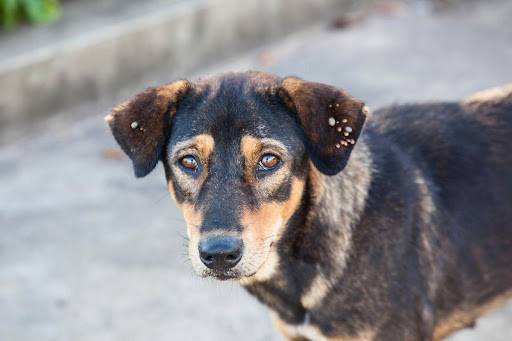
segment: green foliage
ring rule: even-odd
[[[0,22],[7,30],[13,27],[22,20],[26,20],[31,23],[41,23],[50,22],[56,19],[60,14],[59,0],[0,0]]]

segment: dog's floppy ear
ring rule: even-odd
[[[161,86],[150,88],[114,108],[105,118],[116,140],[122,149],[133,162],[134,172],[137,177],[143,177],[152,171],[160,159],[163,147],[167,139],[172,118],[176,112],[178,101],[190,88],[189,82],[185,80],[181,80]]]
[[[339,172],[345,167],[351,152],[360,134],[366,117],[367,109],[364,103],[354,98],[345,92],[332,86],[312,82],[308,82],[298,78],[290,77],[283,80],[278,90],[278,94],[287,107],[295,114],[306,135],[310,157],[317,169],[328,175],[333,175]]]

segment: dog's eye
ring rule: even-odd
[[[270,154],[264,154],[261,158],[258,164],[258,170],[264,170],[262,171],[272,170],[278,167],[280,163],[281,160],[276,155]]]
[[[179,160],[179,164],[186,169],[192,171],[196,171],[198,168],[198,163],[195,157],[191,155],[186,155]]]

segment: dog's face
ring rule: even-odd
[[[342,170],[358,137],[365,118],[363,104],[341,91],[331,87],[294,78],[282,79],[267,74],[251,72],[225,75],[196,82],[180,81],[148,90],[114,109],[107,119],[117,141],[133,161],[136,175],[143,176],[150,172],[159,160],[163,162],[170,192],[185,218],[189,240],[189,255],[196,272],[202,276],[211,276],[221,279],[243,279],[266,276],[276,265],[275,250],[303,201],[310,166],[331,176]]]

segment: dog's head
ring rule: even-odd
[[[271,270],[277,264],[271,255],[303,201],[310,166],[327,175],[334,175],[344,168],[364,123],[365,111],[363,103],[334,87],[293,78],[282,79],[272,75],[256,72],[223,75],[194,82],[182,80],[147,90],[115,108],[106,119],[116,140],[131,159],[137,177],[142,177],[151,172],[159,160],[163,162],[170,192],[185,217],[189,239],[189,255],[196,271],[203,276],[213,276],[220,279],[246,279]]]

